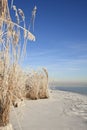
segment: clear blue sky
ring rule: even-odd
[[[37,7],[37,12],[35,22],[35,28],[34,33],[31,28],[31,32],[33,32],[36,37],[36,42],[28,42],[27,49],[27,57],[26,57],[23,65],[26,66],[24,67],[30,66],[33,68],[37,68],[45,66],[48,69],[50,78],[59,81],[67,81],[86,82],[87,80],[87,0],[14,0],[14,4],[16,4],[17,8],[21,8],[24,12],[26,17],[26,22],[27,26],[30,20],[32,8],[36,5]]]

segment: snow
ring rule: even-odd
[[[13,128],[16,130],[20,130],[18,125],[20,121],[20,124],[22,128],[22,130],[87,130],[87,96],[84,96],[82,95],[69,92],[57,91],[52,90],[50,94],[50,98],[46,99],[34,100],[25,100],[25,106],[19,107],[20,108],[15,108],[15,112],[12,109],[11,114],[11,123],[13,124]],[[17,120],[15,114],[16,111],[17,117],[18,118]]]

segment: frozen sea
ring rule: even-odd
[[[56,87],[49,87],[53,90],[57,90],[71,92],[78,93],[84,95],[86,95],[87,97],[87,87],[70,87],[72,86],[68,87],[63,86],[65,87],[61,86],[62,87],[56,86],[54,86]]]

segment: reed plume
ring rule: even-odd
[[[17,9],[13,2],[13,0],[11,2],[11,9],[15,12],[15,16],[16,22],[13,21],[11,17],[8,4],[8,0],[0,0],[0,127],[2,126],[6,126],[9,122],[9,117],[10,107],[17,99],[21,99],[24,92],[25,84],[25,78],[26,80],[24,73],[21,68],[20,64],[19,64],[23,59],[20,58],[24,58],[24,53],[25,55],[27,42],[29,40],[35,41],[35,37],[32,33],[31,34],[27,28],[26,30],[25,20],[25,16],[22,10],[21,9]],[[24,22],[24,26],[19,25],[22,18],[23,22]],[[19,18],[21,17],[21,19]]]

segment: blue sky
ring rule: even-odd
[[[31,31],[36,37],[36,41],[34,42],[30,42],[29,40],[27,47],[27,55],[25,58],[23,65],[24,67],[28,67],[29,66],[35,69],[38,68],[45,66],[48,69],[49,73],[50,79],[61,82],[71,82],[87,82],[87,0],[25,0],[27,1],[23,0],[21,2],[17,0],[14,0],[14,4],[16,4],[17,8],[21,8],[25,12],[26,22],[27,26],[30,21],[31,13],[32,10],[35,5],[37,6],[37,12],[35,22],[35,26],[34,33],[31,27]]]

